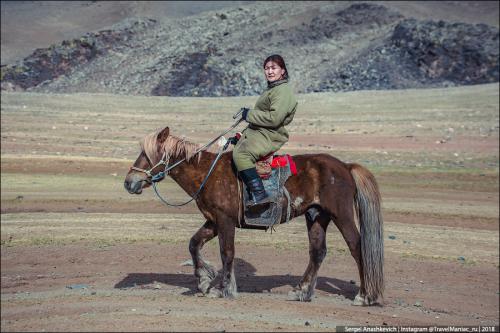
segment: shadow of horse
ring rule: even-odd
[[[288,274],[282,275],[257,276],[255,266],[242,259],[236,257],[235,262],[238,268],[236,276],[239,292],[254,293],[261,293],[268,292],[272,289],[290,285],[290,289],[298,283],[302,277]],[[155,283],[160,283],[188,289],[190,290],[181,293],[184,295],[193,295],[198,293],[197,284],[197,278],[192,274],[176,273],[178,274],[164,273],[129,273],[126,277],[116,284],[113,288],[124,289],[145,286]],[[325,292],[336,295],[340,295],[346,298],[353,300],[359,289],[359,287],[347,281],[331,278],[318,276],[317,281],[316,289]],[[220,277],[220,273],[212,283],[216,284]]]

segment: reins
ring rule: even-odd
[[[174,204],[170,203],[162,197],[157,188],[156,184],[168,175],[169,171],[187,160],[187,158],[185,157],[169,166],[170,155],[165,151],[160,161],[154,165],[146,153],[146,158],[152,167],[148,170],[143,169],[132,166],[131,170],[139,171],[145,173],[149,178],[155,192],[158,197],[164,204],[177,207],[185,205],[196,199],[201,192],[209,178],[222,154],[226,151],[229,145],[229,141],[226,141],[223,147],[219,150],[206,175],[199,188],[189,201],[179,204]],[[195,151],[193,156],[208,148],[218,140],[237,126],[243,119],[239,118],[235,123],[222,133],[206,144]],[[161,165],[165,166],[164,170],[159,172],[155,176],[151,173],[154,169]],[[242,112],[240,111],[233,116],[233,120]]]
[[[152,184],[154,190],[159,199],[166,205],[178,207],[179,206],[183,206],[189,203],[197,198],[201,191],[204,187],[215,167],[216,164],[220,158],[223,152],[227,149],[229,141],[228,143],[227,141],[223,148],[218,150],[219,151],[216,157],[212,163],[207,174],[204,179],[196,193],[192,196],[192,198],[185,202],[180,204],[174,204],[170,203],[165,199],[164,199],[158,191],[156,184],[159,182],[155,180]],[[173,168],[169,166],[169,170],[166,171],[165,175],[168,175],[168,171]],[[174,166],[178,165],[180,163],[176,163]],[[159,172],[162,173],[164,172]]]

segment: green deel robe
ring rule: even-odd
[[[236,145],[233,150],[233,159],[238,171],[246,170],[255,167],[255,162],[259,159],[271,153],[279,150],[288,140],[289,136],[285,126],[291,123],[297,108],[297,101],[287,80],[282,80],[272,84],[259,98],[256,103],[254,108],[248,112],[246,121],[249,123],[248,127],[242,132],[242,136]]]

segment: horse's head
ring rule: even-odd
[[[141,145],[141,152],[127,174],[124,182],[124,186],[127,191],[132,194],[141,194],[143,189],[152,185],[152,178],[164,169],[166,165],[157,165],[162,158],[164,151],[163,144],[169,135],[169,128],[166,127],[158,133],[151,134],[145,137]]]

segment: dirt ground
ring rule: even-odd
[[[344,325],[499,325],[498,125],[488,132],[478,130],[486,125],[466,124],[472,131],[456,134],[447,142],[433,130],[422,132],[419,126],[409,134],[377,132],[378,124],[358,126],[367,133],[332,136],[319,130],[294,136],[288,148],[293,153],[326,151],[344,159],[367,164],[379,181],[383,200],[386,291],[383,306],[359,307],[350,305],[360,285],[356,265],[339,233],[333,225],[327,231],[328,254],[320,270],[314,300],[306,303],[287,300],[287,293],[299,282],[308,262],[307,236],[304,218],[299,217],[271,232],[237,229],[236,270],[239,297],[233,300],[207,298],[198,293],[188,250],[189,238],[204,221],[194,205],[178,208],[166,208],[148,190],[142,196],[132,196],[123,191],[123,178],[137,150],[137,139],[119,138],[112,154],[103,153],[103,137],[91,144],[78,143],[77,133],[69,131],[54,137],[51,127],[63,128],[69,119],[46,106],[53,113],[23,114],[13,101],[2,102],[1,331],[335,331]],[[211,240],[203,250],[204,257],[220,270],[221,266],[217,240]],[[167,179],[161,188],[175,202],[187,197]],[[30,110],[44,95],[30,95],[18,103]],[[95,135],[111,122],[103,111],[101,127],[89,127],[87,135]],[[83,118],[94,112],[92,104],[78,116]],[[49,119],[45,126],[38,121],[43,114]],[[195,133],[201,143],[208,133]],[[133,111],[124,110],[124,123]],[[62,96],[54,102],[67,105]],[[492,119],[498,121],[497,107]],[[24,135],[27,126],[33,130]],[[45,133],[37,138],[36,131]],[[106,131],[109,137],[118,135]]]
[[[204,331],[333,331],[340,325],[498,325],[498,268],[490,264],[471,265],[455,262],[436,262],[390,256],[385,261],[387,288],[384,307],[355,307],[350,304],[357,291],[358,278],[353,260],[350,256],[330,254],[320,271],[315,299],[309,303],[287,301],[287,293],[299,280],[307,264],[307,250],[269,248],[244,245],[237,246],[237,278],[240,296],[234,300],[203,298],[196,290],[196,281],[190,266],[180,266],[189,257],[186,244],[128,244],[101,248],[78,245],[64,246],[16,247],[2,250],[2,267],[9,267],[2,272],[2,331],[85,331],[92,330],[103,331],[116,330],[139,331],[173,330]],[[205,256],[212,262],[217,262],[217,249],[211,248]],[[86,289],[67,289],[78,284],[84,284]]]
[[[150,331],[163,330],[188,331],[333,331],[342,325],[498,325],[498,225],[491,216],[473,219],[461,219],[451,215],[388,212],[385,216],[386,234],[397,234],[396,242],[422,242],[421,247],[430,247],[432,251],[418,250],[405,255],[403,244],[392,249],[391,240],[386,238],[386,293],[383,307],[355,307],[350,304],[357,291],[359,279],[354,261],[343,246],[342,240],[333,226],[329,230],[337,233],[326,260],[320,271],[315,298],[309,304],[287,301],[287,294],[298,282],[307,265],[308,257],[304,219],[298,218],[279,228],[272,236],[262,231],[242,230],[238,234],[258,238],[264,235],[271,239],[290,239],[283,247],[272,242],[254,245],[243,240],[237,246],[237,279],[240,295],[236,300],[210,299],[198,294],[191,266],[180,265],[189,259],[188,245],[189,235],[203,222],[193,206],[182,209],[167,209],[155,201],[143,202],[98,201],[83,203],[79,200],[60,201],[49,199],[3,207],[2,237],[5,233],[14,235],[8,224],[17,213],[33,214],[34,220],[46,212],[56,212],[52,219],[71,220],[70,214],[74,212],[93,214],[114,214],[118,229],[122,214],[132,213],[140,220],[140,213],[149,214],[157,212],[155,219],[160,221],[170,212],[186,219],[196,219],[185,236],[173,241],[133,241],[123,244],[97,244],[76,239],[65,245],[51,244],[2,246],[2,331],[107,331],[111,330]],[[204,250],[207,259],[220,268],[217,240]],[[465,202],[477,200],[478,192],[461,192],[453,199]],[[64,163],[50,163],[50,173],[62,174]],[[299,246],[290,237],[290,233],[302,238]],[[18,165],[8,163],[4,170],[17,169]],[[49,169],[47,164],[40,163],[39,172]],[[468,259],[456,260],[460,253]],[[165,232],[160,225],[154,232]],[[79,285],[85,289],[68,289]],[[19,228],[34,228],[28,224]],[[408,230],[413,225],[418,231]],[[81,228],[75,223],[73,229]],[[445,254],[441,248],[448,247]]]

